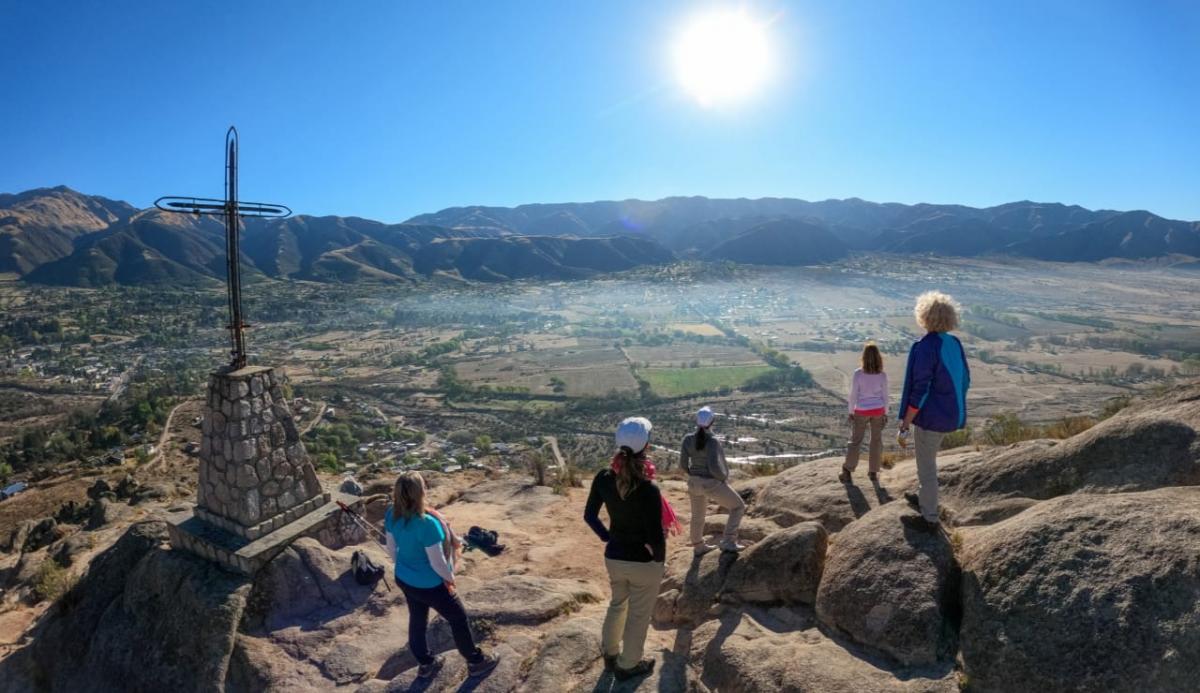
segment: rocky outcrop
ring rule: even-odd
[[[689,547],[683,547],[672,554],[655,611],[655,622],[665,626],[694,626],[715,615],[718,603],[813,604],[825,561],[828,534],[819,523],[809,522],[774,532],[739,555],[715,550],[696,558]]]
[[[748,609],[744,611],[727,611],[720,619],[706,622],[691,633],[690,662],[701,671],[701,682],[709,689],[723,693],[826,693],[899,691],[905,693],[958,693],[959,687],[949,666],[921,669],[906,669],[875,661],[832,640],[820,632],[810,611],[802,609]]]
[[[602,596],[597,588],[584,581],[549,578],[527,575],[509,575],[463,591],[463,597],[471,606],[472,616],[499,624],[539,624],[561,615],[576,611],[581,605],[599,602]]]
[[[3,678],[21,690],[21,682],[37,682],[39,688],[52,691],[104,690],[141,691],[214,691],[223,687],[232,644],[249,590],[249,583],[192,556],[165,550],[166,528],[162,522],[135,524],[117,543],[94,560],[87,574],[55,606],[38,627],[32,644],[4,664],[13,668]]]
[[[1200,488],[1174,488],[1138,493],[1103,495],[1073,495],[1048,501],[1013,518],[977,532],[967,543],[963,565],[962,660],[973,691],[1051,690],[1058,691],[1192,691],[1200,679],[1200,503]]]
[[[744,517],[739,526],[738,536],[740,541],[749,542],[758,542],[770,534],[779,530],[780,526],[770,520],[753,517]],[[726,514],[706,515],[703,532],[707,537],[718,538],[722,536],[728,518]]]
[[[929,665],[941,660],[953,660],[957,627],[959,573],[949,540],[940,533],[935,535],[908,528],[901,520],[903,515],[916,515],[904,502],[898,502],[874,510],[842,531],[831,548],[816,600],[816,611],[821,622],[876,652],[886,655],[904,665]]]
[[[843,462],[842,458],[827,458],[797,465],[777,474],[757,493],[757,497],[750,510],[750,515],[770,519],[782,526],[790,526],[802,522],[815,521],[821,523],[829,533],[834,533],[873,509],[901,495],[884,487],[868,484],[864,474],[857,475],[858,485],[844,485],[838,481],[837,476]]]

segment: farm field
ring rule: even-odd
[[[741,386],[751,379],[773,370],[766,365],[683,368],[659,368],[639,369],[638,375],[646,380],[656,394],[666,397],[676,397],[724,389],[732,390]]]

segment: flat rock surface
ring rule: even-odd
[[[691,634],[690,663],[701,671],[700,682],[709,689],[723,693],[836,693],[853,692],[958,693],[959,685],[949,667],[920,670],[898,669],[885,662],[874,661],[828,638],[817,629],[810,611],[762,610],[752,609],[742,613],[731,611],[699,627]]]

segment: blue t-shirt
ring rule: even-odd
[[[384,520],[385,528],[393,538],[396,548],[394,575],[396,579],[412,587],[428,589],[441,585],[444,581],[432,568],[425,550],[427,546],[441,545],[445,538],[445,534],[439,522],[427,514],[408,519],[393,520],[392,508],[388,507]]]

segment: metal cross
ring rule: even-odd
[[[292,211],[284,205],[262,203],[238,202],[238,135],[235,127],[231,126],[227,132],[225,153],[226,159],[225,199],[178,197],[161,197],[153,203],[160,211],[224,217],[226,232],[226,270],[229,322],[226,328],[230,331],[231,349],[231,370],[237,370],[247,365],[244,335],[244,329],[250,325],[244,324],[241,303],[240,248],[240,218],[245,217],[282,218],[290,216]]]

